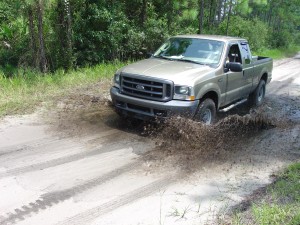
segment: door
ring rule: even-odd
[[[243,68],[243,74],[241,94],[242,97],[247,97],[250,93],[252,89],[253,81],[253,74],[254,72],[252,62],[252,58],[249,46],[247,42],[242,41],[239,46],[240,46],[242,58]]]
[[[229,71],[226,73],[227,77],[227,82],[226,97],[226,101],[225,99],[226,104],[229,104],[241,98],[241,90],[243,79],[243,72],[235,72]],[[233,62],[242,63],[241,53],[237,42],[229,46],[226,62]]]

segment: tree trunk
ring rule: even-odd
[[[166,6],[167,10],[167,21],[168,29],[170,29],[172,23],[173,9],[173,0],[167,0],[167,8]]]
[[[222,2],[224,1],[220,0],[219,0],[218,5],[217,18],[218,16],[218,23],[222,22],[221,21],[222,6]]]
[[[214,4],[214,0],[210,0],[210,8],[209,12],[208,27],[209,31],[211,26],[212,24],[213,26],[214,17],[214,13],[213,8]]]
[[[272,16],[273,5],[273,1],[270,1],[269,6],[270,4],[269,8],[270,6],[269,10],[268,15],[268,22],[269,28],[271,26]]]
[[[41,72],[46,73],[48,70],[47,62],[45,52],[44,38],[43,31],[43,0],[38,0],[37,3],[37,8],[38,26],[39,46],[40,60],[40,68]]]
[[[199,18],[199,34],[202,34],[203,32],[203,23],[204,7],[204,0],[200,0],[199,5],[200,9]]]
[[[30,43],[30,47],[32,55],[32,66],[36,67],[38,68],[39,66],[37,60],[37,51],[38,53],[37,46],[37,40],[36,33],[34,27],[34,22],[32,6],[29,6],[27,11],[28,13],[28,18],[29,24],[28,22],[29,29]]]
[[[230,19],[232,7],[232,0],[230,2],[228,15],[227,20],[226,34],[228,37],[228,31]]]
[[[222,21],[224,21],[226,17],[226,6],[227,0],[224,0],[223,5],[223,17]]]
[[[65,18],[66,24],[66,29],[67,47],[67,55],[66,53],[67,58],[66,63],[68,65],[65,65],[67,69],[71,68],[72,66],[72,20],[71,16],[70,1],[68,0],[66,0],[64,1],[65,5],[65,11],[67,15],[66,16],[66,20]]]
[[[140,16],[141,26],[144,27],[145,21],[146,23],[147,15],[147,0],[143,0],[142,3],[142,8]]]

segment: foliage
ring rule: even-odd
[[[255,51],[270,48],[287,48],[291,45],[300,45],[300,0],[283,1],[277,0],[194,0],[187,1],[175,0],[134,0],[130,1],[116,0],[107,1],[103,0],[1,0],[0,5],[0,67],[4,68],[5,74],[9,76],[13,73],[13,67],[24,68],[34,68],[38,70],[45,70],[70,69],[88,65],[93,65],[103,62],[118,60],[138,59],[146,56],[148,52],[152,52],[167,38],[172,35],[192,33],[218,34],[236,36],[247,38]]]
[[[231,36],[242,37],[246,38],[249,42],[252,48],[252,50],[257,50],[264,47],[268,47],[268,41],[267,43],[269,30],[266,24],[256,18],[252,20],[247,19],[243,19],[243,18],[239,16],[235,16],[231,18],[228,35],[229,34]],[[224,21],[220,24],[219,29],[223,35],[226,33],[226,21]]]

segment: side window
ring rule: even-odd
[[[235,62],[242,63],[240,49],[239,51],[239,46],[236,44],[234,44],[230,47],[228,55],[228,59],[226,59],[230,62]]]
[[[245,62],[245,64],[250,64],[251,62],[251,55],[248,43],[247,42],[244,42],[240,43],[241,45],[242,58],[243,58]]]

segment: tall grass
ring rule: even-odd
[[[265,56],[270,57],[274,59],[279,59],[287,57],[291,57],[295,55],[296,53],[300,51],[300,46],[299,46],[292,45],[287,48],[275,49],[262,49],[254,52],[253,54],[256,55]]]
[[[53,97],[66,94],[69,91],[77,87],[92,84],[103,79],[111,79],[117,69],[125,65],[125,63],[115,62],[113,63],[101,64],[91,67],[83,68],[66,72],[63,70],[59,70],[54,73],[42,74],[32,70],[19,70],[11,78],[7,78],[1,70],[0,73],[0,117],[4,115],[29,112],[33,111],[40,103],[51,100]]]

